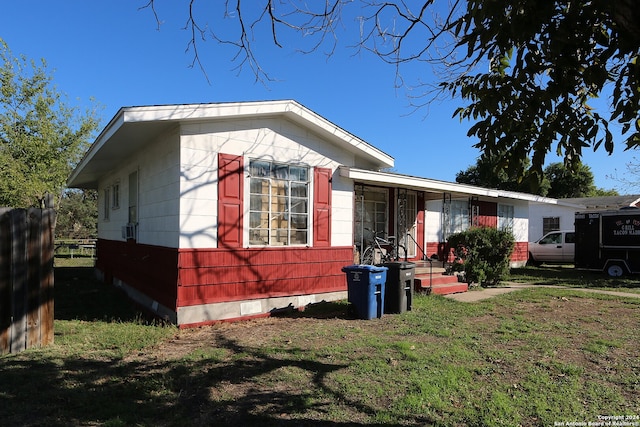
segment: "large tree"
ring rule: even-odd
[[[615,142],[608,122],[617,121],[621,126],[627,148],[637,147],[640,143],[639,106],[640,69],[637,60],[640,53],[640,9],[631,0],[583,1],[556,1],[542,2],[529,0],[516,2],[502,1],[468,1],[467,19],[455,22],[463,28],[456,30],[461,45],[468,48],[467,58],[476,63],[489,60],[488,72],[460,75],[444,85],[471,103],[457,111],[461,118],[479,119],[468,132],[481,140],[476,146],[486,153],[507,152],[500,166],[519,170],[521,157],[531,156],[531,172],[541,175],[545,157],[555,144],[557,154],[564,157],[566,165],[574,171],[579,168],[583,149],[603,147],[611,154]],[[610,115],[605,118],[590,105],[593,100],[611,89]]]
[[[491,159],[482,156],[477,160],[476,164],[456,174],[456,182],[497,189],[513,191],[530,192],[542,196],[557,198],[592,197],[599,196],[614,196],[619,194],[614,190],[607,190],[596,187],[593,174],[590,167],[581,163],[573,169],[569,169],[561,162],[552,163],[544,168],[541,183],[532,191],[526,182],[518,182],[511,177],[503,169],[495,173],[495,164],[500,161],[501,156]]]
[[[424,98],[412,98],[418,106],[444,93],[459,97],[467,103],[455,111],[455,116],[473,121],[468,135],[479,138],[475,146],[490,156],[504,153],[496,167],[509,170],[520,177],[542,178],[545,155],[552,150],[564,158],[568,167],[577,168],[584,149],[604,148],[609,154],[615,149],[611,121],[620,126],[625,149],[640,146],[640,63],[640,9],[635,0],[427,0],[420,2],[361,0],[329,0],[314,2],[265,0],[248,2],[237,0],[209,3],[190,0],[186,11],[189,42],[194,62],[205,69],[199,55],[203,40],[211,39],[238,49],[233,58],[240,67],[249,66],[259,79],[268,78],[267,70],[263,69],[253,43],[267,33],[276,46],[283,46],[284,33],[293,31],[302,36],[297,43],[306,51],[334,52],[341,42],[348,46],[352,40],[344,35],[351,29],[357,32],[356,48],[370,51],[397,68],[398,82],[408,84],[401,76],[403,64],[423,62],[433,65],[440,84],[422,86]],[[594,109],[590,102],[599,97],[608,103],[607,114]],[[148,0],[147,9],[152,10],[160,24],[159,0]],[[342,22],[343,17],[353,17],[358,23]],[[228,19],[228,25],[220,25],[220,19]]]
[[[62,196],[67,177],[88,146],[90,138],[99,125],[95,110],[91,110],[81,113],[76,109],[67,105],[62,94],[55,87],[43,61],[39,64],[22,56],[15,57],[5,42],[0,38],[0,177],[0,206],[23,207],[40,206],[47,193],[54,195],[59,201]]]
[[[584,197],[607,196],[614,196],[619,194],[614,190],[606,190],[595,186],[593,173],[588,165],[580,164],[573,170],[569,170],[561,163],[557,162],[549,164],[544,170],[545,179],[549,181],[549,189],[546,195],[553,198],[569,198]]]
[[[98,207],[97,206],[98,194],[96,190],[82,190],[74,189],[65,191],[57,209],[57,220],[55,233],[57,239],[82,239],[97,238]]]
[[[506,169],[501,169],[496,166],[502,161],[503,155],[495,155],[493,156],[480,156],[477,160],[475,165],[470,166],[465,170],[459,171],[456,175],[456,182],[483,187],[512,191],[527,192],[533,192],[544,196],[548,190],[548,180],[544,180],[540,183],[533,185],[527,180],[522,180]]]

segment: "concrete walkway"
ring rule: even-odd
[[[509,282],[505,282],[504,286],[485,288],[478,288],[462,293],[451,294],[444,296],[447,298],[462,302],[473,302],[480,301],[491,298],[495,296],[504,294],[523,289],[535,287],[544,287],[561,289],[574,290],[583,292],[604,294],[623,297],[640,298],[640,293],[620,292],[613,291],[582,288],[576,288],[560,286],[546,285],[539,285]]]

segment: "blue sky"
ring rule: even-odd
[[[394,157],[396,172],[454,182],[456,173],[474,164],[479,154],[472,146],[476,141],[465,136],[470,124],[451,117],[460,102],[456,99],[437,103],[417,112],[410,108],[406,90],[394,88],[395,69],[368,53],[359,54],[345,47],[345,39],[331,58],[317,53],[305,55],[295,52],[300,43],[283,39],[284,48],[275,48],[268,39],[255,41],[261,64],[275,81],[264,84],[257,82],[250,69],[233,70],[238,64],[232,62],[234,51],[209,40],[200,45],[201,58],[210,82],[198,68],[191,68],[192,52],[185,52],[190,34],[182,29],[187,19],[188,0],[156,0],[163,23],[159,31],[151,10],[138,10],[147,0],[116,0],[102,1],[80,0],[1,0],[0,34],[15,55],[23,54],[34,60],[45,59],[59,90],[67,94],[70,104],[82,107],[90,104],[91,97],[103,107],[101,115],[103,127],[121,106],[284,99],[294,99],[331,121]],[[624,176],[629,162],[637,163],[635,152],[623,152],[622,142],[618,140],[618,150],[610,157],[603,151],[585,153],[583,161],[591,167],[598,187],[614,188],[623,193],[636,192],[607,177],[613,175]],[[429,80],[432,74],[431,68],[415,64],[402,70],[404,76]],[[357,35],[357,22],[345,19],[346,33]]]

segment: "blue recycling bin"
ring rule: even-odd
[[[387,272],[388,268],[383,266],[363,265],[352,265],[341,268],[346,273],[348,288],[348,300],[354,307],[358,318],[368,320],[382,317],[384,312],[385,286]]]

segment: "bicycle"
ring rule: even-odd
[[[362,253],[360,263],[372,265],[396,261],[400,259],[400,253],[406,254],[406,248],[402,245],[395,242],[395,236],[379,237],[380,232],[378,232],[365,228],[365,230],[370,232],[373,234],[373,238]],[[376,255],[379,255],[379,259],[376,259]]]

